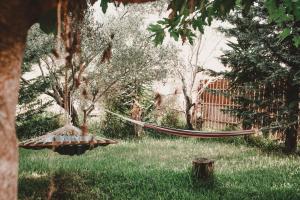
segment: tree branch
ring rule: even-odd
[[[21,76],[21,79],[25,84],[30,85],[29,81],[25,79],[25,78]]]

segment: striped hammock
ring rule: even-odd
[[[254,130],[245,130],[225,131],[214,131],[212,132],[206,131],[186,130],[182,129],[168,128],[156,125],[151,124],[144,122],[131,119],[116,113],[112,112],[108,110],[105,110],[106,112],[118,117],[125,121],[141,126],[141,127],[156,130],[163,133],[171,135],[186,137],[203,138],[221,138],[226,137],[241,136],[248,135],[256,133],[255,132]]]

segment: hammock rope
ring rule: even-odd
[[[106,112],[111,114],[122,119],[122,120],[133,123],[134,124],[142,126],[140,127],[156,130],[162,132],[166,134],[172,135],[185,137],[204,138],[221,138],[226,137],[243,136],[253,134],[255,134],[255,130],[246,130],[226,131],[212,131],[214,132],[204,131],[188,130],[182,129],[168,128],[148,123],[131,119],[127,117],[121,115],[110,111],[105,109],[104,108],[105,112]]]

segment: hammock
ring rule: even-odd
[[[115,144],[118,142],[116,141],[96,136],[89,134],[84,135],[80,129],[74,126],[68,124],[52,132],[46,134],[42,136],[26,140],[19,143],[19,147],[36,150],[47,148],[52,150],[62,155],[79,155],[84,154],[86,150],[90,150],[99,146],[106,146],[110,144]]]
[[[124,120],[140,126],[144,128],[146,128],[156,130],[162,132],[166,134],[172,135],[185,137],[204,138],[215,138],[239,136],[254,134],[256,132],[253,130],[246,130],[226,131],[213,131],[215,132],[202,131],[188,130],[180,129],[168,128],[156,125],[151,124],[144,122],[131,119],[110,111],[109,110],[105,110],[106,112],[118,117]]]

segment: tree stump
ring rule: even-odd
[[[193,161],[192,176],[195,181],[203,183],[212,183],[213,181],[214,164],[214,160],[212,160],[205,158],[198,158],[194,160]]]

